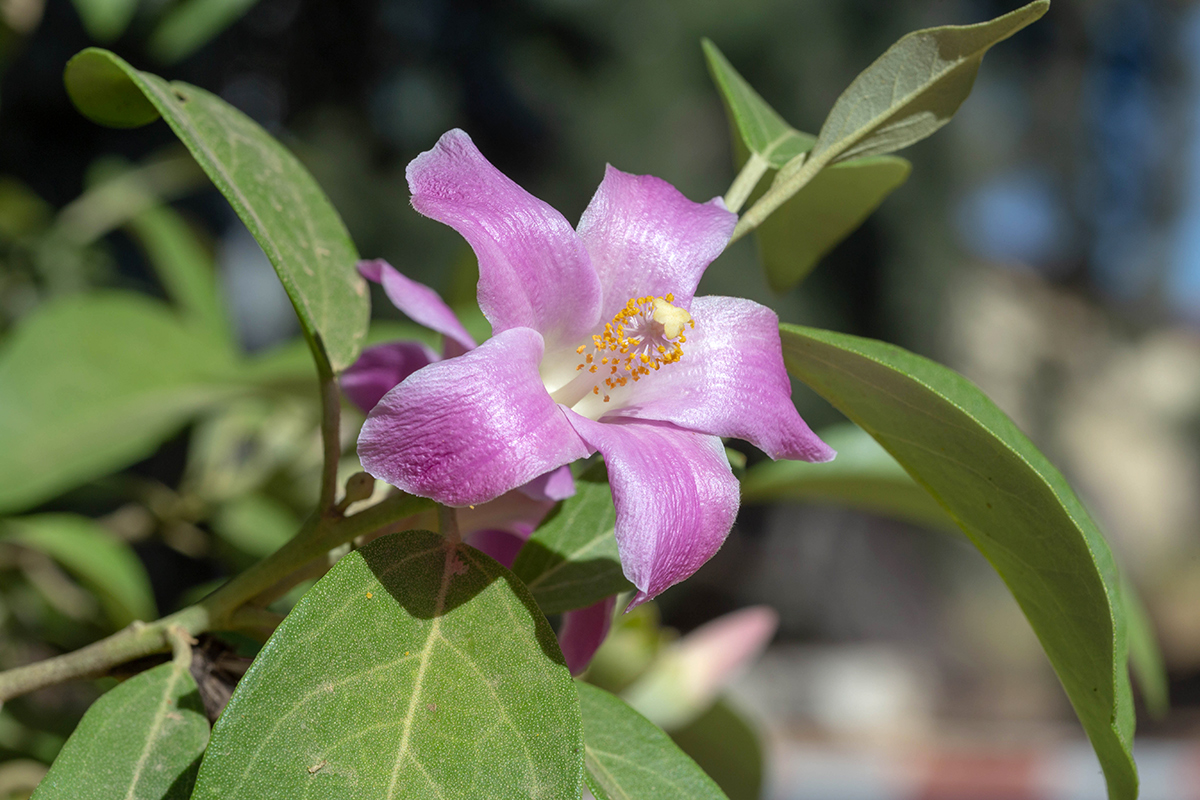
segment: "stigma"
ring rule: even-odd
[[[604,328],[603,332],[593,336],[591,353],[585,343],[575,351],[585,358],[575,369],[596,376],[591,393],[597,396],[603,395],[603,402],[609,402],[611,391],[637,381],[664,366],[679,361],[683,355],[683,345],[688,341],[684,331],[694,328],[695,323],[688,311],[673,305],[673,293],[662,297],[649,296],[629,299],[625,305]]]

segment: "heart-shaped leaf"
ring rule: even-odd
[[[1002,576],[1038,636],[1101,762],[1111,800],[1131,800],[1137,796],[1137,774],[1131,750],[1135,722],[1127,663],[1128,654],[1126,617],[1116,565],[1103,536],[1059,472],[979,389],[953,371],[890,344],[793,325],[780,326],[787,369],[874,437],[945,509]]]
[[[371,798],[462,800],[500,798],[553,800],[579,796],[582,773],[582,732],[575,690],[551,629],[524,586],[508,571],[478,551],[429,532],[413,531],[384,537],[346,556],[303,597],[259,654],[218,721],[197,782],[194,800],[320,797],[329,800]]]
[[[292,302],[318,361],[326,361],[333,371],[340,371],[356,360],[368,327],[369,297],[366,285],[355,269],[358,254],[341,219],[315,181],[292,154],[251,119],[211,93],[182,82],[169,83],[156,75],[138,71],[113,53],[90,47],[68,61],[64,78],[69,95],[81,112],[96,122],[115,127],[137,127],[162,116],[226,198],[267,255]]]

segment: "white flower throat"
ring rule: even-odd
[[[629,299],[625,305],[604,328],[603,332],[592,337],[592,346],[581,345],[575,350],[582,360],[574,369],[580,374],[550,394],[554,401],[573,408],[590,395],[600,399],[600,404],[610,403],[613,392],[681,359],[687,338],[684,331],[694,328],[695,322],[687,311],[673,305],[674,295],[668,294],[664,297],[649,296]],[[575,408],[586,416],[597,418],[604,411],[595,402],[583,404],[590,408]]]

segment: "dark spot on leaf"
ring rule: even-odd
[[[177,100],[178,100],[182,103],[186,103],[189,99],[181,90],[176,88],[177,89],[173,89],[173,93]]]
[[[989,502],[990,503],[986,503],[986,507],[990,509],[992,508],[992,504]]]

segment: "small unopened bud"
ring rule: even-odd
[[[348,478],[345,487],[345,496],[343,502],[346,506],[370,498],[374,491],[375,481],[374,477],[365,472],[358,472]]]

